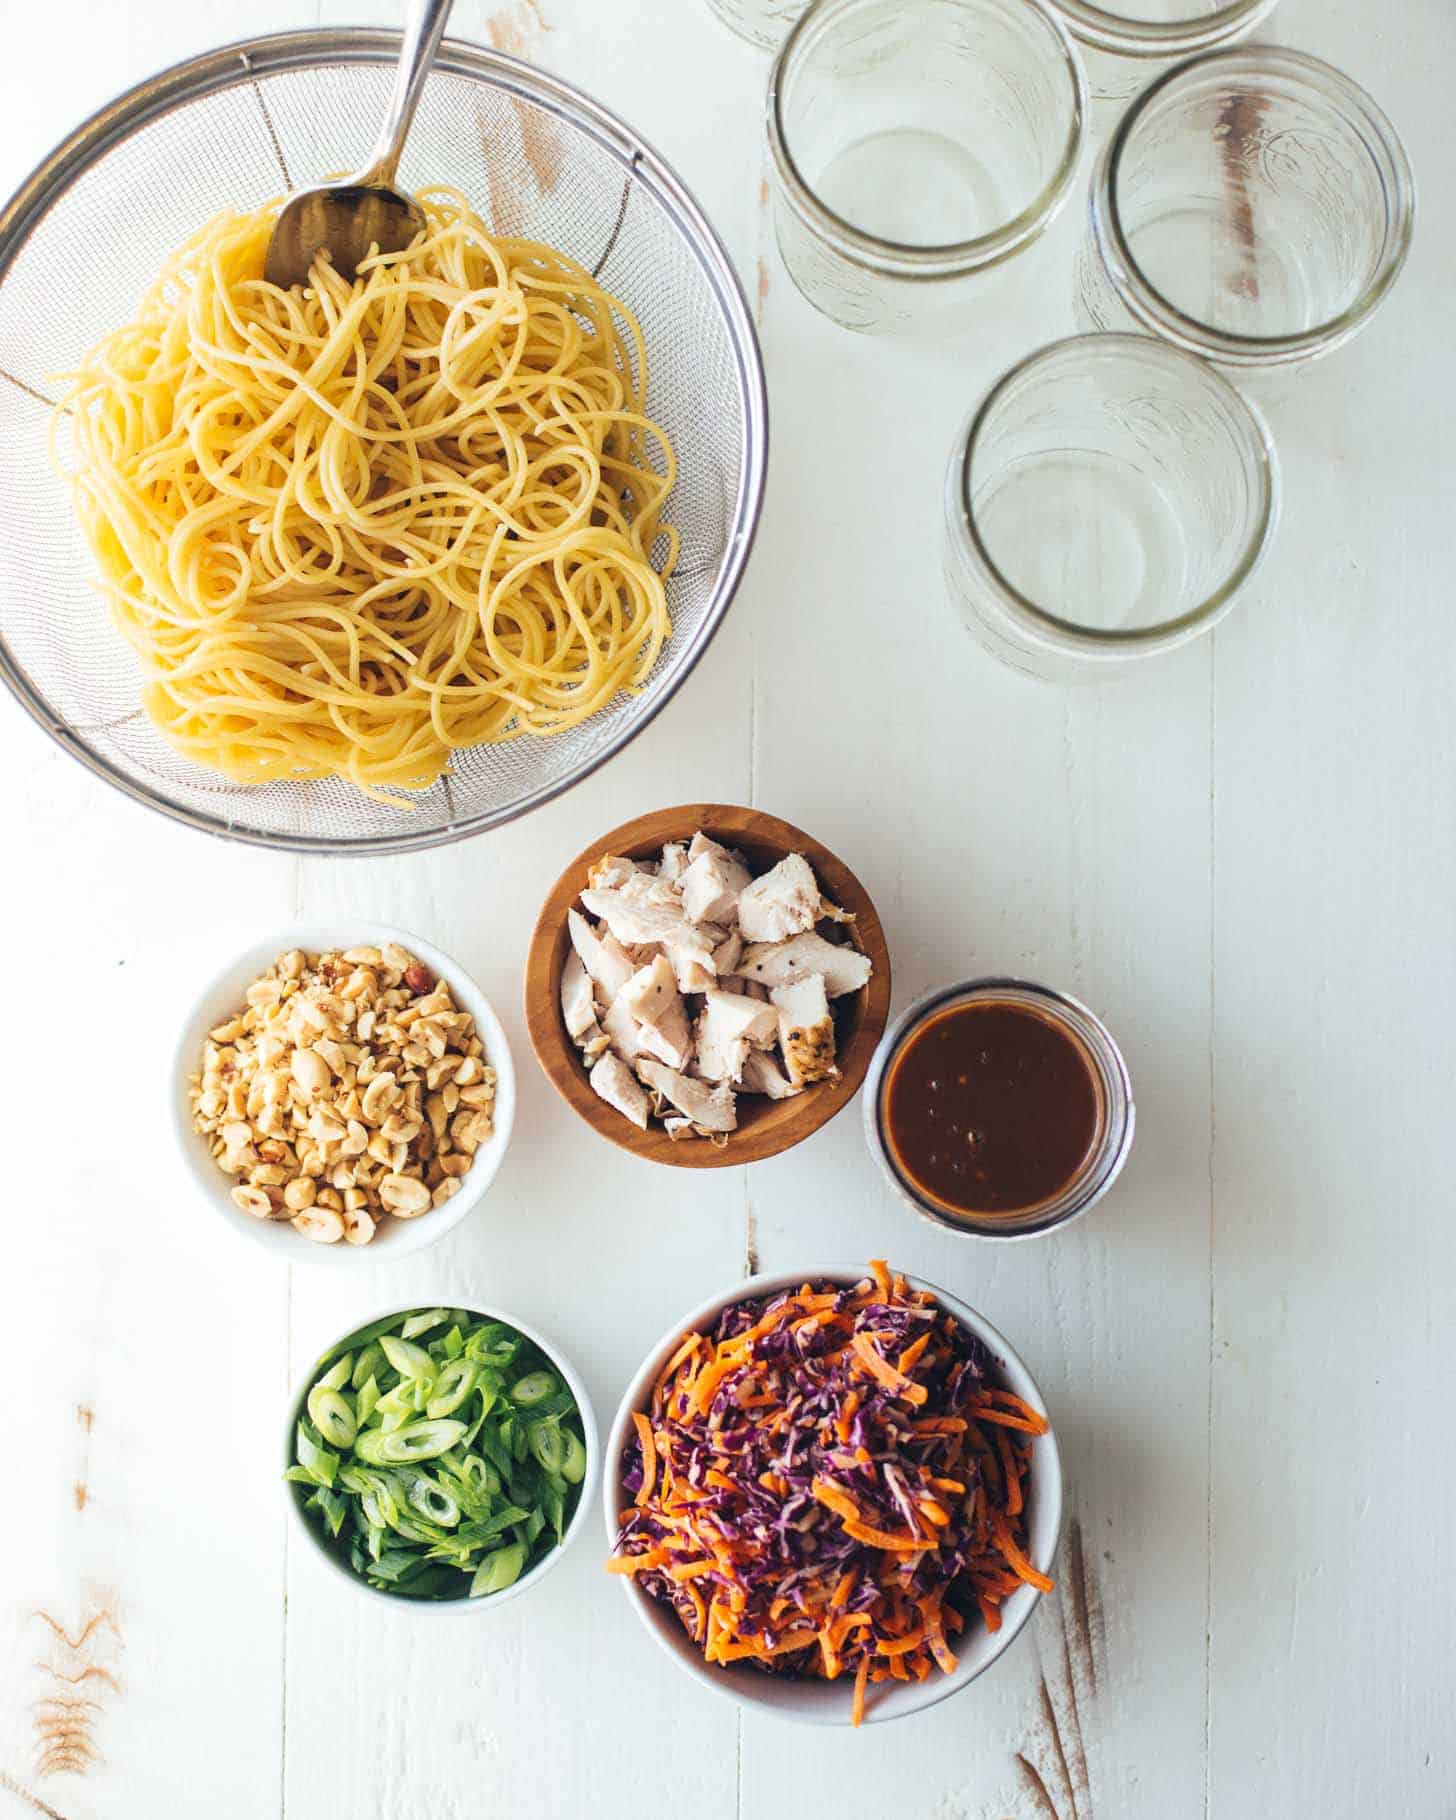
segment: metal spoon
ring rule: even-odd
[[[331,184],[298,193],[285,204],[274,227],[265,263],[266,280],[285,289],[305,284],[318,254],[327,251],[334,269],[349,280],[373,248],[383,253],[403,250],[427,224],[418,201],[393,186],[400,155],[451,8],[452,0],[412,0],[403,38],[397,74],[385,123],[368,164],[356,174]]]

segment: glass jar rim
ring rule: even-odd
[[[1008,608],[1029,618],[1038,630],[1070,645],[1078,654],[1120,658],[1163,650],[1206,629],[1225,613],[1265,559],[1278,521],[1281,496],[1277,453],[1263,414],[1230,381],[1203,360],[1145,334],[1099,332],[1065,338],[1040,348],[1008,369],[986,394],[952,456],[952,477],[957,529],[964,532],[977,565]],[[1172,619],[1134,628],[1096,628],[1053,613],[1020,591],[1006,576],[984,542],[972,500],[972,472],[979,443],[992,414],[1009,389],[1028,372],[1079,349],[1092,356],[1123,350],[1184,365],[1193,362],[1201,380],[1222,395],[1226,407],[1247,432],[1255,471],[1261,482],[1261,511],[1236,567],[1210,596]]]
[[[1279,0],[1228,0],[1191,20],[1167,22],[1135,19],[1088,0],[1051,0],[1078,42],[1106,53],[1132,59],[1162,60],[1172,57],[1183,58],[1221,47],[1233,36],[1255,29],[1271,14]]]
[[[1258,43],[1210,52],[1177,65],[1149,85],[1127,109],[1104,150],[1091,186],[1090,219],[1097,253],[1109,281],[1126,308],[1154,335],[1189,353],[1237,367],[1264,367],[1288,364],[1330,352],[1356,334],[1388,294],[1404,266],[1412,240],[1416,202],[1414,177],[1405,148],[1391,121],[1365,89],[1330,64],[1302,52]],[[1359,122],[1362,138],[1378,168],[1386,201],[1386,223],[1379,261],[1369,282],[1350,306],[1335,317],[1308,330],[1280,336],[1251,336],[1218,329],[1183,311],[1152,284],[1138,263],[1126,234],[1118,198],[1119,179],[1130,139],[1154,103],[1215,65],[1233,71],[1287,76]]]
[[[886,239],[860,228],[825,203],[801,171],[789,145],[782,107],[786,80],[796,59],[813,48],[829,19],[858,0],[815,0],[795,23],[772,64],[766,99],[766,122],[770,148],[784,197],[806,224],[848,261],[898,278],[922,282],[949,279],[994,266],[1015,255],[1044,232],[1068,198],[1086,145],[1089,104],[1083,60],[1069,31],[1047,0],[1020,0],[1025,9],[1036,14],[1055,44],[1071,86],[1071,119],[1055,172],[1035,198],[1010,221],[969,240],[919,246]]]
[[[1080,1000],[1055,988],[1015,976],[981,976],[930,990],[907,1007],[885,1032],[873,1058],[863,1091],[862,1106],[867,1142],[890,1182],[920,1213],[942,1227],[970,1236],[1004,1241],[1035,1237],[1055,1230],[1080,1217],[1105,1196],[1120,1174],[1135,1139],[1136,1111],[1130,1077],[1121,1049],[1101,1019]],[[1044,1005],[1057,1021],[1066,1025],[1103,1078],[1101,1089],[1113,1088],[1117,1104],[1108,1107],[1102,1144],[1082,1171],[1050,1200],[1030,1211],[1034,1217],[951,1213],[931,1199],[895,1165],[883,1128],[883,1103],[893,1062],[910,1039],[941,1011],[962,1002],[998,994],[1018,994]]]

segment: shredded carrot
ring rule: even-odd
[[[856,1671],[851,1709],[851,1722],[853,1726],[858,1726],[862,1723],[864,1714],[866,1689],[870,1660],[867,1655],[861,1661]]]
[[[887,1265],[884,1260],[871,1260],[869,1267],[881,1300],[888,1302],[891,1298],[891,1284]]]
[[[1011,1438],[1004,1428],[998,1431],[998,1446],[1003,1469],[1003,1482],[1006,1494],[1006,1509],[1009,1516],[1019,1514],[1022,1509],[1022,1496],[1020,1478],[1013,1456]]]
[[[877,1352],[869,1334],[861,1332],[855,1335],[851,1343],[852,1350],[866,1369],[877,1381],[916,1405],[923,1405],[928,1395],[926,1388],[909,1380]]]
[[[987,1407],[978,1411],[977,1421],[1037,1435],[1046,1433],[1045,1420],[1035,1416],[1028,1418],[1000,1409]]]
[[[634,1412],[633,1421],[637,1431],[642,1453],[642,1484],[636,1495],[635,1502],[638,1507],[644,1506],[650,1501],[655,1484],[657,1460],[650,1418],[641,1412]]]
[[[1019,1578],[1034,1586],[1041,1592],[1051,1592],[1054,1582],[1034,1566],[1016,1544],[1004,1514],[998,1512],[993,1521],[993,1534],[1000,1551]]]
[[[1012,1393],[997,1391],[983,1391],[973,1398],[979,1420],[1019,1429],[1037,1435],[1046,1434],[1048,1427],[1047,1418]]]
[[[816,1478],[811,1485],[811,1495],[819,1502],[847,1521],[858,1521],[861,1515],[859,1507],[849,1495],[831,1482]]]
[[[846,1520],[844,1526],[846,1534],[868,1546],[891,1552],[920,1552],[935,1545],[932,1539],[899,1535],[857,1522]]]
[[[664,1565],[667,1559],[667,1551],[660,1549],[650,1549],[640,1554],[630,1555],[614,1555],[608,1559],[606,1566],[609,1573],[629,1575],[658,1568]]]

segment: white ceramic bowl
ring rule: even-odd
[[[503,1322],[528,1339],[547,1357],[573,1394],[580,1417],[586,1456],[586,1466],[576,1507],[559,1544],[510,1586],[489,1596],[448,1600],[415,1599],[369,1585],[332,1551],[305,1510],[306,1488],[288,1481],[284,1487],[297,1529],[306,1536],[312,1555],[335,1575],[372,1599],[381,1599],[425,1613],[451,1615],[497,1608],[537,1585],[567,1552],[582,1530],[600,1469],[600,1441],[589,1394],[577,1371],[556,1343],[511,1312],[491,1306],[443,1303],[439,1306],[462,1308],[474,1318]],[[399,1308],[381,1307],[334,1341],[298,1382],[290,1398],[284,1437],[284,1472],[295,1463],[295,1428],[311,1389],[321,1371],[321,1361],[340,1347],[346,1338],[377,1321],[417,1312],[414,1304]]]
[[[650,1634],[678,1663],[703,1684],[747,1706],[789,1720],[818,1725],[849,1725],[853,1689],[850,1680],[792,1679],[766,1674],[749,1664],[709,1665],[674,1613],[639,1589],[631,1576],[618,1580]],[[628,1496],[620,1489],[621,1461],[631,1433],[633,1412],[645,1406],[652,1385],[686,1332],[708,1330],[724,1309],[741,1301],[775,1295],[812,1281],[851,1286],[869,1274],[863,1267],[838,1265],[749,1278],[700,1305],[667,1330],[628,1388],[606,1437],[603,1507],[609,1547],[616,1543],[619,1512]],[[935,1673],[923,1683],[885,1682],[869,1689],[864,1717],[866,1725],[901,1718],[939,1703],[980,1676],[1004,1653],[1030,1619],[1040,1594],[1024,1585],[1002,1604],[1002,1628],[994,1634],[975,1623],[954,1641],[957,1667],[950,1675]],[[1059,1544],[1063,1517],[1063,1480],[1058,1447],[1052,1430],[1034,1440],[1027,1490],[1028,1556],[1037,1567],[1049,1573]],[[1003,1336],[981,1315],[938,1286],[908,1275],[909,1287],[931,1293],[943,1309],[984,1342],[999,1367],[1004,1385],[1043,1415],[1046,1408],[1031,1374]]]
[[[300,924],[276,931],[233,958],[202,989],[182,1021],[172,1063],[169,1088],[172,1125],[183,1166],[204,1203],[233,1230],[286,1260],[346,1269],[358,1263],[394,1260],[431,1245],[457,1227],[484,1197],[502,1161],[511,1136],[515,1107],[515,1075],[505,1032],[485,996],[458,962],[410,932],[364,921]],[[372,1241],[366,1246],[316,1244],[283,1220],[260,1220],[239,1210],[229,1196],[235,1181],[216,1165],[203,1138],[194,1131],[188,1095],[188,1077],[199,1069],[206,1033],[242,1005],[246,988],[288,950],[298,948],[310,954],[358,945],[382,946],[391,941],[407,949],[448,983],[458,1006],[471,1014],[497,1077],[492,1136],[477,1153],[458,1193],[441,1206],[411,1220],[382,1219]]]

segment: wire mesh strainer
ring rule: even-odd
[[[334,780],[239,786],[182,758],[157,733],[141,708],[138,664],[110,622],[64,480],[53,471],[46,445],[57,381],[103,333],[127,319],[164,259],[220,208],[253,206],[363,158],[383,113],[400,47],[398,33],[341,28],[267,37],[207,54],[148,80],[94,117],[52,153],[0,216],[0,674],[24,706],[71,754],[128,794],[189,825],[262,846],[375,853],[427,847],[500,824],[557,795],[627,744],[671,697],[706,648],[736,588],[757,523],[766,462],[766,403],[756,336],[738,283],[717,237],[671,170],[621,123],[568,85],[494,51],[447,41],[425,90],[399,172],[404,188],[452,182],[497,231],[544,240],[578,259],[638,314],[650,365],[647,407],[674,442],[680,471],[666,514],[681,533],[681,558],[667,591],[675,631],[643,695],[616,703],[569,733],[459,752],[451,776],[396,810]]]

